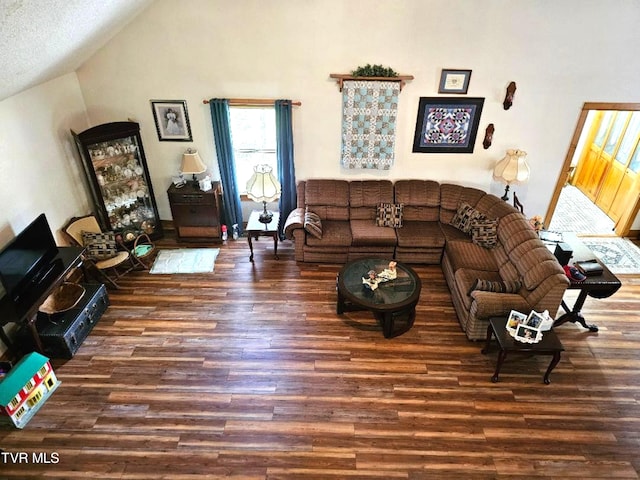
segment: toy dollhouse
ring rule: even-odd
[[[61,383],[56,377],[48,358],[36,352],[32,352],[21,359],[0,381],[0,424],[11,424],[18,428],[24,427]]]

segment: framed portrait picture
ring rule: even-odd
[[[542,315],[534,311],[531,311],[525,323],[526,325],[531,327],[533,328],[540,329],[541,326],[545,319]]]
[[[507,330],[514,335],[517,329],[520,324],[525,324],[527,320],[527,315],[512,309],[507,320],[506,327]]]
[[[414,137],[413,153],[473,153],[479,122],[485,98],[420,97]]]
[[[192,137],[188,115],[186,101],[182,100],[151,100],[151,104],[159,140],[162,141],[192,141]]]
[[[472,71],[470,70],[465,70],[443,69],[441,75],[438,92],[440,93],[463,94],[467,93]]]
[[[518,326],[518,327],[514,338],[520,342],[529,343],[536,343],[541,339],[537,336],[539,335],[539,330],[529,326],[522,324]]]

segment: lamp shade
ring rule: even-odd
[[[521,150],[513,149],[508,149],[505,157],[496,164],[493,173],[493,178],[496,180],[501,181],[509,185],[515,183],[522,183],[528,181],[530,174],[530,168],[526,161],[527,153]]]
[[[207,168],[200,157],[196,150],[189,149],[183,154],[182,159],[181,168],[180,170],[182,174],[197,174],[204,173]]]
[[[273,174],[271,166],[265,164],[255,165],[253,174],[247,183],[247,196],[251,199],[257,202],[270,202],[280,197],[280,184]]]

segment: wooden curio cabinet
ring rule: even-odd
[[[147,233],[153,240],[162,237],[162,230],[140,134],[139,124],[134,122],[114,122],[93,127],[80,133],[72,132],[79,152],[93,202],[95,213],[104,231],[114,231],[121,234],[125,242],[133,241],[140,233]]]

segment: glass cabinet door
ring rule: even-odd
[[[142,232],[153,238],[159,238],[162,232],[145,156],[138,130],[138,124],[133,122],[118,122],[99,126],[78,134],[74,134],[87,176],[97,215],[104,229],[121,233],[125,242],[133,241]]]

